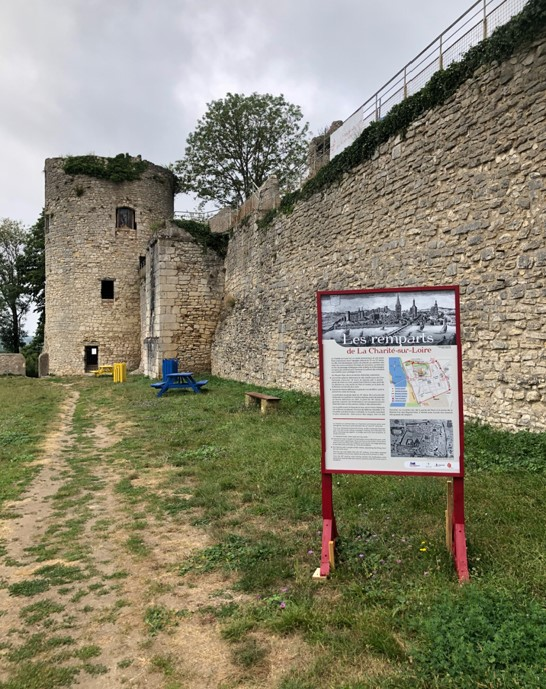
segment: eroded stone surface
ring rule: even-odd
[[[290,216],[279,214],[267,229],[248,221],[234,228],[226,262],[225,301],[212,351],[213,371],[219,376],[318,393],[318,356],[315,290],[447,285],[458,284],[461,289],[465,412],[470,416],[512,429],[546,430],[546,372],[545,197],[543,176],[546,160],[546,92],[543,87],[546,58],[540,41],[510,59],[510,80],[503,65],[481,70],[441,107],[437,107],[412,124],[403,139],[396,138],[381,146],[374,158],[346,174],[340,182],[296,206]]]

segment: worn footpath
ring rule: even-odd
[[[189,524],[189,518],[158,519],[139,498],[151,486],[157,495],[169,490],[169,477],[161,468],[128,475],[115,446],[131,433],[131,425],[95,409],[91,422],[84,423],[78,414],[79,394],[76,385],[67,387],[58,422],[44,443],[37,477],[20,499],[6,506],[0,526],[0,538],[6,548],[0,560],[0,688],[5,689],[40,689],[60,686],[169,689],[256,686],[273,687],[298,649],[279,639],[267,665],[251,676],[234,664],[229,646],[222,638],[215,609],[235,603],[244,595],[233,590],[229,580],[217,573],[180,577],[179,568],[186,555],[209,544],[203,530]],[[193,488],[188,478],[187,497]]]

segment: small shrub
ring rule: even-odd
[[[209,249],[215,252],[222,258],[226,256],[229,239],[227,234],[216,233],[212,233],[208,225],[191,220],[175,219],[173,222],[182,229],[186,230],[203,249]]]
[[[133,181],[139,179],[148,166],[147,161],[135,160],[128,153],[109,158],[92,155],[82,156],[69,156],[65,161],[63,168],[64,172],[69,175],[83,175],[111,181],[117,183],[128,181]],[[76,195],[80,197],[83,193],[83,187],[79,186],[76,189]],[[80,194],[77,190],[81,190]]]

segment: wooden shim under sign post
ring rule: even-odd
[[[449,479],[447,482],[447,507],[445,513],[446,544],[446,548],[450,554],[452,552],[453,544],[453,480]]]

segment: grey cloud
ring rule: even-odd
[[[301,106],[314,131],[347,116],[471,4],[457,0],[445,4],[434,0],[395,0],[385,3],[339,0],[335,3],[320,0],[122,0],[29,0],[0,4],[0,91],[3,103],[0,113],[0,213],[31,224],[42,209],[43,157],[93,152],[110,156],[119,152],[139,153],[157,163],[169,163],[183,156],[185,140],[210,100],[224,96],[227,91],[280,93]]]

